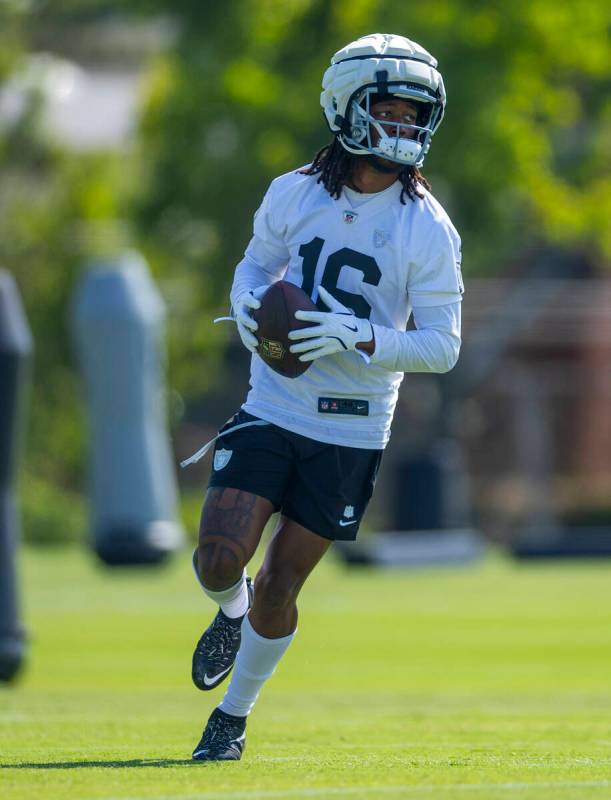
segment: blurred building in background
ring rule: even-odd
[[[501,315],[512,331],[484,379],[467,394],[460,416],[462,430],[457,431],[466,442],[480,517],[493,538],[508,542],[520,554],[611,552],[611,279],[587,277],[588,267],[582,262],[583,277],[521,279],[527,310],[512,303],[512,281],[505,279],[473,281],[465,300],[465,339],[467,352],[495,331],[491,320]]]
[[[150,19],[135,20],[122,17],[95,19],[72,26],[74,37],[67,38],[68,31],[54,30],[52,26],[36,31],[37,50],[27,55],[0,88],[0,127],[8,128],[20,118],[26,109],[33,93],[39,96],[41,128],[51,141],[74,150],[89,151],[124,148],[135,138],[138,126],[138,115],[150,60],[170,46],[176,35],[176,27],[170,17],[157,16]]]

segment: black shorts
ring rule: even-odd
[[[271,424],[249,427],[221,436],[216,442],[213,465],[209,486],[240,489],[268,499],[277,511],[281,511],[286,517],[325,538],[333,540],[354,540],[372,493],[383,451],[357,448],[322,443]],[[221,432],[238,424],[253,421],[258,419],[242,410],[221,428]]]

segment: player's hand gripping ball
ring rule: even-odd
[[[257,328],[257,324],[252,316],[252,312],[260,308],[260,297],[269,289],[268,285],[263,285],[253,290],[242,293],[235,303],[233,310],[233,318],[236,323],[238,332],[245,347],[253,354],[257,352],[258,341],[254,333]],[[214,322],[230,318],[222,317]]]
[[[322,357],[348,351],[355,351],[366,363],[370,363],[370,356],[358,346],[371,342],[374,338],[373,325],[367,320],[356,317],[355,313],[337,300],[322,286],[318,286],[319,299],[326,305],[329,311],[299,311],[295,314],[298,320],[318,323],[315,325],[289,334],[289,340],[298,342],[290,347],[290,352],[299,356],[300,361],[311,362]]]
[[[260,298],[260,307],[252,311],[252,317],[258,325],[254,332],[258,340],[257,353],[272,370],[287,378],[295,378],[304,373],[312,362],[303,362],[289,350],[290,343],[289,333],[309,326],[309,322],[295,319],[295,311],[315,311],[316,307],[310,298],[301,288],[287,281],[278,281],[269,287]]]

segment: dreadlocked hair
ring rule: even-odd
[[[334,199],[339,199],[343,187],[351,182],[354,169],[359,156],[349,153],[335,136],[333,141],[319,150],[316,154],[312,162],[307,168],[299,170],[299,174],[312,175],[319,175],[317,182],[322,183],[325,188]],[[400,200],[402,204],[406,204],[406,197],[413,201],[417,198],[422,198],[419,187],[430,190],[430,185],[419,169],[413,166],[406,166],[397,176],[402,185]]]

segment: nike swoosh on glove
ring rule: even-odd
[[[258,323],[251,317],[251,312],[260,308],[261,304],[260,299],[270,286],[262,285],[253,290],[243,292],[237,299],[233,308],[233,314],[241,340],[245,347],[252,353],[256,353],[259,342],[254,333],[258,328]]]
[[[287,338],[300,341],[289,348],[291,353],[299,355],[300,362],[313,361],[324,356],[346,351],[355,351],[369,364],[370,358],[364,351],[357,349],[356,344],[370,342],[374,337],[372,325],[368,320],[357,318],[353,312],[334,298],[323,286],[319,286],[319,296],[330,310],[329,312],[295,311],[296,319],[318,323],[316,326],[290,332]]]

